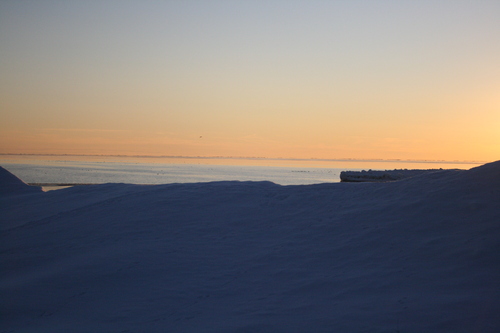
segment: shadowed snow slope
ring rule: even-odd
[[[55,191],[14,195],[2,191],[0,198],[1,331],[8,332],[411,332],[500,332],[500,161],[466,171],[444,170],[390,183],[339,183],[299,186],[281,186],[268,182],[222,182],[144,186],[121,184],[110,184],[70,188]],[[1,175],[2,183],[11,178]]]
[[[2,167],[0,167],[0,195],[4,195],[21,194],[29,193],[42,192],[42,189],[39,187],[34,187],[28,185],[18,178]]]

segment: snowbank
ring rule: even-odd
[[[281,186],[268,182],[222,182],[141,186],[125,184],[92,185],[47,192],[33,191],[18,195],[2,190],[0,197],[0,254],[1,276],[0,331],[19,332],[395,332],[499,332],[500,325],[500,161],[467,171],[447,170],[424,174],[396,182],[351,184],[339,183],[299,186]],[[1,176],[1,187],[11,177]]]
[[[399,170],[390,170],[380,171],[376,170],[360,171],[342,171],[340,174],[340,178],[341,182],[378,182],[393,181],[408,178],[427,173],[443,170],[433,169],[422,170],[418,169],[414,170],[401,169]]]
[[[30,186],[18,178],[2,167],[0,167],[0,195],[6,195],[21,194],[42,192],[42,189],[39,187]]]

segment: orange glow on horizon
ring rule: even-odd
[[[245,4],[238,2],[165,2],[89,3],[82,7],[73,2],[66,7],[43,1],[27,4],[12,1],[3,3],[0,12],[0,71],[0,153],[139,155],[176,156],[227,156],[310,159],[375,159],[492,161],[500,159],[500,40],[498,36],[500,6],[499,2],[417,3],[326,2],[322,1]]]

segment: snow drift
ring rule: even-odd
[[[402,169],[397,170],[374,170],[352,171],[342,171],[340,174],[340,178],[341,182],[384,182],[388,181],[401,180],[407,178],[412,177],[426,173],[440,171],[443,169],[428,169],[424,170],[416,169],[412,170]]]
[[[14,179],[3,170],[0,179],[0,254],[1,276],[0,331],[7,332],[495,332],[500,328],[500,161],[466,171],[443,170],[389,183],[339,183],[297,186],[281,186],[268,182],[224,182],[154,185],[109,184],[70,188],[46,193],[10,185]]]
[[[4,168],[0,167],[0,195],[8,195],[28,193],[42,192],[41,188],[39,187],[30,186],[12,174]]]

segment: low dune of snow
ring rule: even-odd
[[[340,174],[340,178],[341,182],[384,182],[388,181],[401,180],[407,178],[414,177],[426,173],[440,171],[443,169],[414,169],[410,170],[404,169],[397,170],[374,170],[352,171],[342,171]]]
[[[282,186],[267,182],[223,182],[153,185],[110,184],[76,187],[47,192],[29,187],[2,168],[0,174],[0,292],[0,332],[483,332],[500,332],[500,161],[469,170],[442,170],[388,183],[338,183],[298,186]]]
[[[9,196],[19,194],[34,193],[42,191],[40,187],[30,186],[5,169],[0,166],[0,196]]]

